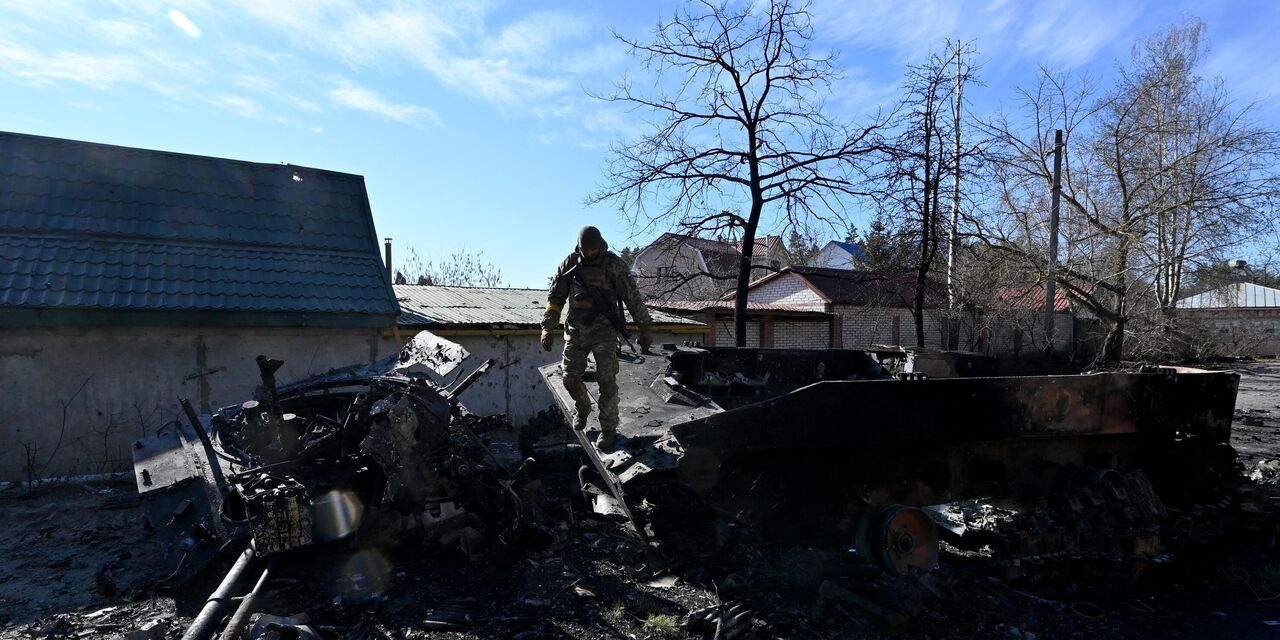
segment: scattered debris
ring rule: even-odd
[[[472,556],[484,552],[497,559],[518,539],[524,505],[511,487],[510,468],[494,454],[476,428],[486,425],[457,401],[460,394],[492,365],[488,361],[451,386],[444,383],[470,354],[460,347],[425,332],[414,338],[400,355],[368,366],[339,371],[279,388],[273,376],[282,362],[260,356],[257,361],[262,381],[258,397],[199,418],[184,399],[187,424],[171,424],[162,434],[135,442],[135,472],[151,526],[172,543],[169,560],[174,582],[192,576],[231,544],[245,548],[240,559],[183,638],[193,640],[210,637],[242,573],[264,558],[317,544],[358,538],[389,547],[414,537],[419,543],[453,546]],[[227,633],[234,633],[252,611],[252,597],[247,597]],[[361,594],[376,595],[376,587],[356,585]]]
[[[1253,482],[1260,485],[1280,485],[1280,459],[1260,460],[1248,477]]]

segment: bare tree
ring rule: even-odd
[[[1055,272],[1058,285],[1107,324],[1107,333],[1100,356],[1106,362],[1119,362],[1125,354],[1125,337],[1135,319],[1149,326],[1168,326],[1162,319],[1180,295],[1186,264],[1214,258],[1262,233],[1271,222],[1268,207],[1276,193],[1277,135],[1250,123],[1247,109],[1235,111],[1219,80],[1208,84],[1194,72],[1203,51],[1199,21],[1171,28],[1136,45],[1130,65],[1122,69],[1117,85],[1097,99],[1091,83],[1043,70],[1036,87],[1018,92],[1023,113],[1017,122],[1000,115],[987,125],[999,154],[993,175],[999,195],[989,217],[973,219],[984,241],[1012,257],[1021,258],[1028,273],[1043,279],[1047,260],[1047,203],[1052,183],[1053,129],[1064,129],[1066,150],[1062,185],[1064,253]]]
[[[809,52],[813,32],[806,6],[783,0],[752,4],[703,0],[657,25],[649,42],[617,36],[656,78],[653,91],[639,91],[626,80],[603,99],[621,103],[653,116],[641,138],[611,146],[605,186],[589,198],[589,202],[615,201],[634,230],[677,229],[686,235],[725,233],[741,243],[735,300],[735,344],[745,346],[747,291],[751,278],[755,240],[765,209],[778,216],[781,228],[805,220],[842,221],[845,197],[858,195],[864,157],[877,149],[873,142],[879,123],[854,129],[826,115],[823,100],[837,74],[830,57]]]
[[[1222,261],[1228,251],[1259,237],[1271,239],[1272,234],[1260,234],[1272,219],[1271,198],[1278,192],[1277,133],[1258,128],[1249,121],[1249,109],[1236,111],[1219,78],[1207,82],[1196,71],[1205,53],[1203,22],[1193,21],[1181,26],[1174,26],[1135,45],[1133,66],[1122,74],[1120,90],[1138,102],[1138,129],[1145,134],[1140,142],[1151,181],[1149,202],[1153,212],[1144,258],[1152,264],[1152,292],[1163,320],[1170,315],[1182,293],[1185,274],[1190,267]]]
[[[972,54],[959,43],[948,43],[948,48],[955,51],[944,56],[932,53],[925,64],[910,67],[903,85],[901,102],[891,123],[896,133],[886,146],[887,158],[879,175],[881,213],[916,242],[915,277],[915,296],[910,305],[914,323],[916,345],[923,347],[925,342],[924,313],[930,273],[939,258],[939,249],[951,241],[944,232],[948,227],[943,211],[943,187],[951,182],[954,214],[958,215],[960,185],[958,176],[962,164],[978,152],[959,146],[960,116],[958,90],[971,80],[973,66],[965,61]]]
[[[499,287],[504,285],[500,270],[486,259],[482,252],[471,252],[465,249],[460,250],[437,261],[423,260],[413,247],[408,247],[401,267],[396,270],[395,284],[408,284],[462,287]]]

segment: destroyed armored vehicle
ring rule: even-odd
[[[492,420],[471,415],[457,397],[491,365],[489,361],[462,376],[462,362],[469,355],[459,346],[423,332],[397,356],[369,365],[345,369],[280,387],[273,377],[281,362],[258,357],[262,383],[256,398],[199,417],[184,399],[187,421],[169,424],[157,436],[136,441],[133,468],[150,523],[169,544],[167,560],[175,583],[192,575],[230,543],[252,544],[258,556],[357,536],[363,527],[378,535],[401,532],[475,553],[502,543],[502,533],[519,524],[519,503],[505,482],[512,455],[497,456],[480,433]]]
[[[937,563],[941,539],[963,548],[990,548],[1015,577],[1063,564],[1087,565],[1092,573],[1135,575],[1183,540],[1211,535],[1229,501],[1237,466],[1229,439],[1238,375],[1159,366],[1136,371],[1026,377],[892,377],[874,356],[864,351],[710,348],[667,344],[659,353],[622,358],[619,376],[621,416],[617,445],[605,451],[593,446],[596,415],[578,436],[599,477],[583,484],[598,513],[612,513],[630,523],[636,535],[697,553],[712,553],[730,526],[768,541],[850,548],[891,572],[930,571]],[[574,408],[556,364],[539,370],[567,416]]]

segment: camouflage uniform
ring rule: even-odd
[[[624,320],[619,304],[624,302],[640,331],[642,346],[648,345],[651,320],[627,265],[599,238],[600,252],[590,260],[584,257],[581,245],[561,263],[552,281],[542,325],[544,331],[554,331],[560,320],[560,310],[568,303],[568,310],[564,325],[565,344],[562,362],[565,388],[576,404],[575,427],[582,428],[591,409],[591,402],[583,376],[590,354],[594,354],[599,388],[599,417],[603,438],[610,443],[619,423],[617,374],[618,366],[617,346],[620,335],[602,311],[596,308],[597,302],[570,269],[577,267],[583,279],[597,289],[612,306],[611,312]]]

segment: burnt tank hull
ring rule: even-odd
[[[925,506],[995,496],[1023,503],[1063,491],[1097,470],[1143,474],[1160,493],[1178,493],[1187,474],[1186,442],[1203,447],[1228,447],[1238,374],[1163,367],[1135,371],[1044,376],[896,379],[889,376],[868,352],[796,350],[668,347],[662,353],[624,359],[620,366],[621,418],[619,445],[605,452],[593,447],[594,414],[579,437],[606,489],[640,535],[688,537],[706,525],[699,511],[711,511],[772,541],[810,544],[850,545],[867,511],[898,505]],[[566,415],[573,409],[556,364],[540,371]]]

